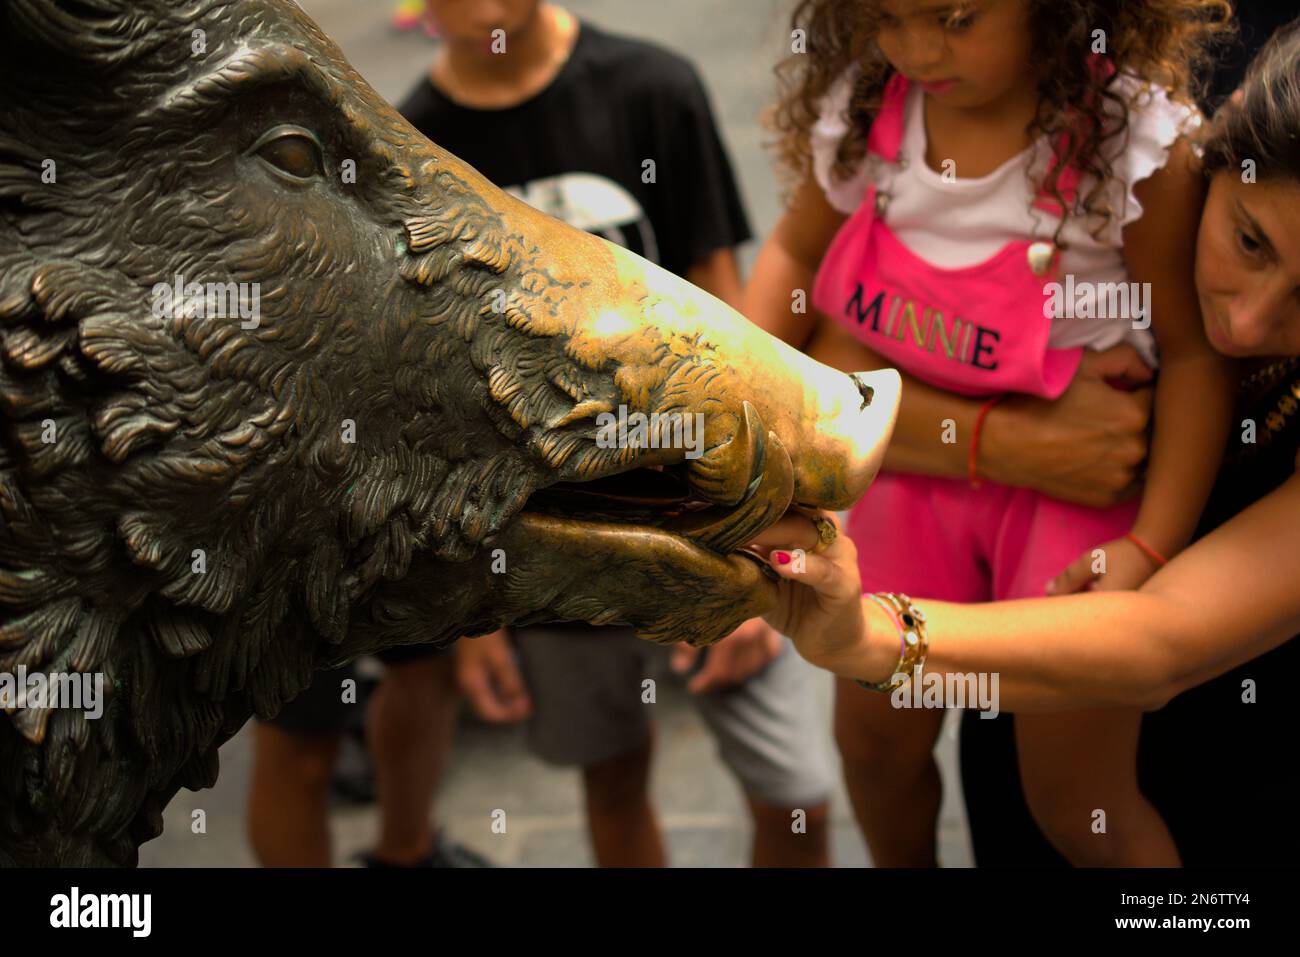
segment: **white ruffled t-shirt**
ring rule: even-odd
[[[957,269],[983,263],[1011,241],[1053,238],[1057,218],[1034,207],[1034,184],[1040,182],[1052,157],[1045,137],[986,176],[975,178],[945,177],[927,167],[923,91],[914,84],[906,93],[903,141],[896,164],[869,154],[846,180],[833,175],[837,149],[849,128],[845,116],[857,67],[840,77],[823,100],[810,137],[814,176],[834,209],[849,215],[857,209],[872,184],[890,197],[884,217],[892,231],[911,251],[939,268]],[[1171,145],[1200,125],[1201,114],[1193,107],[1175,102],[1164,92],[1126,73],[1115,84],[1129,104],[1127,131],[1103,144],[1113,170],[1107,198],[1116,215],[1095,239],[1084,214],[1071,214],[1062,232],[1061,278],[1072,275],[1075,283],[1128,283],[1129,277],[1123,255],[1122,229],[1142,216],[1133,186],[1165,166]],[[1052,348],[1084,347],[1100,351],[1124,341],[1132,343],[1152,366],[1156,365],[1155,341],[1150,329],[1135,328],[1132,320],[1055,317],[1049,341]],[[1085,178],[1078,188],[1085,195],[1096,180]],[[1107,99],[1110,111],[1119,108]]]

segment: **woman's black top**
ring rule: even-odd
[[[1294,688],[1300,675],[1300,637],[1174,699],[1165,709],[1144,716],[1138,760],[1140,787],[1168,823],[1186,866],[1293,866],[1300,855],[1300,762],[1296,758],[1300,719]],[[1293,474],[1300,445],[1300,359],[1268,365],[1243,380],[1227,455],[1197,534],[1204,535],[1274,490]],[[979,866],[1034,866],[1064,864],[1030,818],[1021,790],[1013,738],[1013,715],[986,721],[971,711],[964,716],[962,731],[962,775],[976,861]],[[1251,582],[1244,578],[1236,584],[1249,593]],[[1223,568],[1225,577],[1238,574],[1232,567]]]

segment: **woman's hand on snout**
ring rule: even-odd
[[[800,655],[816,666],[836,671],[848,661],[859,657],[865,638],[860,578],[855,543],[843,532],[837,517],[828,513],[819,513],[834,522],[839,533],[834,541],[819,554],[812,554],[818,539],[817,529],[807,516],[792,511],[762,533],[753,544],[754,550],[764,557],[780,577],[777,606],[765,617],[772,626],[793,640]]]

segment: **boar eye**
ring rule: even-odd
[[[252,152],[283,173],[298,179],[309,179],[323,175],[323,162],[320,145],[312,135],[299,127],[280,126],[264,134],[253,147]]]

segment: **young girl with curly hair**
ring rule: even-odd
[[[802,0],[794,16],[796,52],[779,70],[787,89],[774,114],[781,159],[798,180],[788,209],[761,253],[745,300],[749,316],[769,331],[846,371],[896,366],[907,380],[894,447],[879,480],[849,515],[864,589],[979,602],[1083,589],[1135,589],[1189,542],[1211,486],[1228,428],[1235,372],[1206,342],[1191,275],[1203,186],[1188,138],[1201,119],[1191,99],[1192,73],[1232,14],[1226,0]],[[1000,473],[980,443],[981,425],[1003,396],[1060,397],[1088,358],[1125,342],[1158,371],[1150,461],[1142,497],[1100,507],[1065,503]],[[1165,824],[1137,786],[1138,710],[1017,715],[1016,738],[1025,796],[1034,817],[1056,848],[1077,865],[1177,865],[1179,856]],[[895,707],[913,695],[874,694],[842,680],[837,695],[836,731],[855,812],[878,865],[933,865],[940,786],[932,751],[944,711]],[[815,311],[791,309],[809,288]],[[916,463],[946,461],[945,476]],[[951,395],[968,397],[954,417]]]

